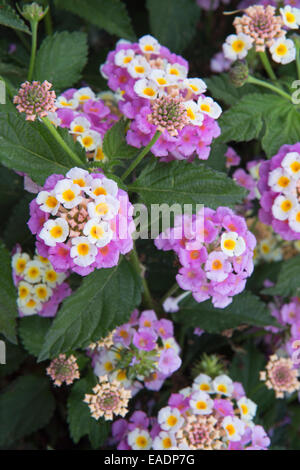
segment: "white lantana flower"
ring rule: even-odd
[[[280,13],[283,21],[285,25],[286,26],[291,29],[298,29],[300,24],[300,9],[287,5],[283,8],[280,8]]]
[[[253,39],[244,33],[237,34],[239,35],[232,34],[227,37],[223,46],[223,52],[226,59],[233,61],[247,57],[248,51],[252,48]]]
[[[284,37],[277,39],[274,43],[270,48],[270,52],[272,56],[272,58],[275,62],[283,64],[287,64],[295,60],[296,56],[296,49],[294,43],[291,39],[287,39]]]

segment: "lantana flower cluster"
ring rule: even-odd
[[[134,225],[132,217],[133,209],[129,201],[127,193],[119,188],[116,182],[105,177],[103,173],[90,173],[85,170],[74,167],[65,175],[51,175],[46,181],[43,189],[30,204],[30,217],[28,225],[33,234],[37,236],[37,247],[39,254],[48,258],[59,273],[69,269],[84,276],[92,272],[95,268],[110,267],[117,265],[120,253],[125,254],[132,249],[133,243],[131,235],[134,229]]]
[[[269,357],[269,361],[266,367],[266,370],[260,372],[260,379],[265,382],[268,389],[273,389],[277,398],[284,398],[285,394],[290,394],[300,389],[300,383],[298,379],[299,371],[294,368],[294,364],[291,358],[279,357],[275,354]]]
[[[36,254],[32,258],[27,252],[22,252],[20,247],[17,247],[16,251],[12,258],[12,270],[14,283],[18,291],[17,303],[20,317],[38,314],[45,317],[51,317],[55,316],[59,306],[63,299],[71,294],[71,290],[68,283],[64,281],[67,277],[67,273],[60,273],[55,271],[51,263],[48,259]]]
[[[72,353],[68,358],[65,354],[60,354],[59,356],[52,360],[49,366],[46,371],[53,381],[55,386],[59,387],[64,383],[68,385],[72,384],[75,380],[80,378],[79,370],[76,358]]]
[[[220,207],[215,211],[208,208],[193,216],[185,215],[176,218],[174,227],[159,235],[155,241],[156,248],[164,250],[174,250],[177,255],[182,266],[177,274],[176,279],[181,288],[192,292],[194,299],[199,303],[211,298],[214,306],[220,308],[224,308],[232,302],[232,297],[244,290],[246,280],[251,274],[253,270],[253,253],[256,243],[255,238],[248,229],[245,219],[235,214],[230,208]]]
[[[120,384],[115,380],[109,381],[107,375],[99,377],[99,383],[93,388],[92,393],[85,395],[84,402],[88,404],[92,417],[97,420],[102,417],[106,420],[112,420],[114,416],[119,416],[117,415],[125,416],[128,411],[128,403],[131,396],[131,391],[124,388],[124,386]]]
[[[52,84],[45,80],[42,84],[38,81],[29,82],[27,81],[21,84],[18,94],[15,96],[13,101],[18,111],[26,114],[26,120],[33,121],[38,117],[41,118],[46,116],[50,113],[55,112],[56,108],[55,102],[56,96],[55,92],[51,90]]]
[[[143,386],[147,389],[152,390],[159,390],[166,379],[179,368],[181,364],[181,360],[179,356],[180,349],[174,337],[173,324],[170,320],[164,319],[159,320],[153,310],[145,310],[140,315],[136,309],[132,314],[129,322],[118,327],[109,337],[109,341],[101,341],[97,344],[92,345],[93,350],[92,354],[94,371],[97,376],[107,375],[109,381],[115,381],[127,389],[131,390],[132,395],[138,392]]]
[[[287,5],[280,9],[280,14],[276,15],[276,8],[271,5],[255,5],[247,7],[243,12],[243,15],[235,18],[233,24],[236,30],[236,34],[229,35],[223,45],[223,50],[225,58],[233,61],[239,59],[244,59],[247,55],[249,50],[254,47],[257,52],[264,52],[268,49],[274,61],[278,63],[286,64],[295,60],[296,54],[296,49],[293,40],[286,37],[287,31],[298,29],[300,24],[300,9]]]
[[[122,113],[132,121],[127,134],[127,143],[138,148],[148,145],[157,130],[165,130],[156,143],[152,146],[151,150],[154,155],[168,161],[176,159],[193,159],[197,153],[200,159],[207,159],[210,152],[210,145],[213,139],[219,136],[220,130],[216,120],[221,115],[221,108],[212,98],[205,96],[206,86],[203,80],[199,78],[188,78],[188,62],[181,57],[172,53],[165,47],[160,45],[156,39],[149,35],[141,37],[138,43],[131,43],[127,41],[119,41],[115,50],[109,53],[105,64],[101,66],[101,71],[104,77],[108,79],[108,84],[111,89],[122,94],[122,98],[119,102],[119,107]]]
[[[48,116],[54,125],[69,129],[69,131],[74,137],[85,149],[89,160],[102,161],[105,159],[102,148],[103,137],[107,130],[119,119],[119,115],[106,104],[105,94],[97,96],[90,87],[83,87],[79,89],[70,88],[61,94],[56,101],[56,105],[57,109],[56,113],[52,113]]]
[[[262,426],[258,426],[253,423],[257,408],[256,404],[251,400],[247,398],[241,384],[235,383],[225,373],[213,379],[207,375],[202,373],[195,378],[191,386],[171,395],[167,406],[160,409],[156,418],[147,418],[143,412],[135,412],[129,421],[119,420],[114,423],[112,430],[114,438],[119,441],[118,449],[139,450],[146,450],[150,449],[161,450],[264,450],[270,445],[270,440]]]
[[[300,240],[300,143],[292,145],[284,145],[279,149],[278,153],[269,160],[263,162],[260,167],[260,179],[258,184],[258,188],[261,194],[259,216],[260,220],[264,223],[271,225],[276,233],[286,240]]]

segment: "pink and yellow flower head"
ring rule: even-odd
[[[55,271],[49,260],[37,254],[32,258],[26,253],[22,252],[19,246],[12,258],[12,266],[14,283],[18,291],[17,303],[20,317],[39,314],[40,316],[51,317],[55,316],[59,306],[63,299],[71,294],[71,290],[68,284],[65,280],[67,277],[67,273],[60,273]]]
[[[260,167],[260,179],[258,184],[258,188],[261,194],[259,217],[262,222],[272,226],[275,232],[279,234],[284,240],[300,240],[300,143],[292,145],[285,145],[280,148],[278,153],[269,160],[262,163]]]
[[[229,376],[225,375],[215,377],[211,377],[205,374],[200,374],[194,381],[191,386],[181,390],[177,393],[172,393],[166,406],[160,409],[156,417],[148,418],[145,413],[138,411],[133,414],[129,421],[120,419],[113,424],[112,433],[118,449],[137,450],[149,449],[160,450],[244,450],[255,448],[257,450],[265,450],[270,444],[270,440],[261,425],[257,426],[252,422],[256,414],[257,406],[253,401],[246,397],[243,391],[242,396],[236,397],[233,388],[229,388],[233,383]],[[218,391],[218,384],[223,384],[227,389],[228,395]],[[205,385],[207,390],[198,389],[201,384]],[[241,384],[236,383],[242,389]]]
[[[30,219],[28,224],[32,232],[37,236],[39,253],[49,258],[56,270],[61,271],[69,269],[83,275],[89,274],[96,268],[111,267],[117,264],[120,253],[124,254],[132,249],[132,240],[131,235],[134,229],[132,214],[132,207],[129,201],[127,193],[119,188],[116,182],[107,178],[101,173],[94,173],[90,175],[88,171],[78,168],[73,168],[65,176],[59,175],[53,175],[47,179],[43,189],[31,203],[30,208]]]
[[[109,53],[105,64],[101,66],[101,72],[108,80],[109,87],[116,92],[121,90],[122,97],[118,104],[121,112],[132,121],[127,136],[127,142],[131,145],[136,147],[147,146],[157,129],[163,133],[152,149],[153,154],[168,160],[194,158],[197,154],[200,159],[207,159],[209,154],[209,147],[213,138],[218,136],[220,132],[216,120],[221,114],[221,107],[210,98],[205,96],[206,85],[201,78],[187,78],[188,72],[188,63],[181,57],[171,53],[168,49],[160,45],[156,39],[148,35],[143,37],[136,43],[131,43],[119,41],[115,51]],[[187,135],[185,131],[189,127],[193,133],[189,147],[185,145]]]
[[[105,374],[107,375],[109,380],[115,380],[122,384],[126,389],[130,389],[133,395],[137,393],[143,385],[150,390],[159,390],[166,378],[173,374],[181,366],[181,360],[179,356],[180,349],[173,335],[173,324],[170,320],[164,319],[158,320],[154,311],[150,310],[145,310],[137,319],[133,314],[129,322],[116,328],[113,333],[108,336],[109,341],[102,340],[96,344],[91,345],[94,371],[98,377]]]
[[[182,289],[191,291],[196,301],[201,302],[211,298],[214,306],[218,308],[223,308],[230,304],[233,296],[239,293],[244,289],[246,281],[253,271],[253,253],[256,243],[255,238],[247,228],[246,222],[242,217],[235,215],[231,209],[224,207],[220,207],[215,211],[207,208],[201,213],[191,216],[186,216],[176,219],[174,227],[158,237],[155,242],[158,249],[168,250],[173,249],[176,253],[182,266],[176,278],[179,285]]]

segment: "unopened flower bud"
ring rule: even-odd
[[[231,81],[235,87],[240,87],[244,85],[247,81],[249,72],[248,67],[246,63],[242,61],[238,61],[233,64],[229,71],[229,76]]]

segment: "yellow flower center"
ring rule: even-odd
[[[62,193],[62,196],[65,201],[69,202],[73,201],[75,197],[75,192],[70,189],[68,189]]]
[[[93,194],[96,196],[104,195],[107,195],[107,190],[106,192],[105,188],[101,187],[99,187],[97,188],[93,191]]]
[[[284,44],[280,44],[276,49],[276,51],[277,55],[282,56],[286,55],[286,54],[288,50],[286,45]]]
[[[39,269],[35,267],[33,267],[28,270],[28,276],[33,279],[34,279],[38,277],[40,273]]]
[[[196,408],[199,410],[205,410],[207,407],[207,405],[205,401],[198,401],[196,404]]]
[[[159,85],[163,85],[167,84],[167,83],[166,79],[162,78],[158,78],[157,81]]]
[[[172,415],[170,415],[167,419],[167,424],[171,427],[175,426],[176,425],[178,420],[176,416]]]
[[[109,361],[105,363],[104,366],[104,367],[107,372],[111,372],[113,370],[113,366],[112,362]]]
[[[103,234],[104,234],[104,230],[100,226],[96,225],[91,228],[90,235],[95,238],[98,239],[102,238]]]
[[[91,136],[87,136],[83,138],[82,141],[83,145],[86,147],[90,147],[93,143],[94,142],[92,137]]]
[[[137,446],[141,448],[145,448],[147,444],[147,440],[146,437],[142,436],[138,436],[136,440],[136,442]]]
[[[248,412],[248,407],[244,404],[241,405],[241,410],[243,414],[247,414]]]
[[[84,256],[86,256],[89,252],[89,245],[85,243],[79,243],[77,246],[77,250],[79,255]]]
[[[58,202],[56,198],[53,196],[48,196],[47,200],[46,201],[46,205],[50,208],[55,208]]]
[[[291,170],[295,173],[299,172],[300,168],[300,162],[296,161],[294,162],[290,165]]]
[[[154,47],[150,44],[148,44],[144,46],[145,53],[146,52],[152,52],[154,51]]]
[[[96,207],[95,209],[98,214],[101,215],[105,215],[107,213],[109,209],[107,204],[105,203],[99,203]]]
[[[144,95],[151,97],[155,96],[155,90],[150,87],[146,87],[143,91]]]
[[[290,200],[287,200],[283,201],[280,207],[281,207],[281,208],[284,212],[288,212],[292,207],[292,204]]]
[[[178,69],[174,68],[171,68],[169,71],[170,74],[173,75],[177,75],[178,77],[179,73]]]
[[[200,390],[203,391],[209,391],[210,389],[209,385],[205,383],[202,383],[200,386]]]
[[[39,298],[41,299],[45,299],[47,296],[47,289],[44,287],[40,287],[36,289],[36,293]]]
[[[243,41],[239,39],[237,40],[236,40],[232,43],[232,47],[235,52],[238,53],[242,51],[244,49],[245,45],[244,41]]]
[[[286,15],[286,19],[288,23],[294,23],[295,21],[295,15],[290,12],[287,12]]]
[[[81,95],[79,99],[81,100],[79,101],[85,101],[90,99],[92,98],[88,95]]]
[[[162,440],[162,444],[164,449],[168,449],[172,446],[172,442],[170,438],[168,437],[167,437]]]
[[[20,259],[17,261],[16,268],[17,272],[23,272],[26,266],[26,261],[24,259]]]
[[[223,266],[221,261],[219,260],[214,260],[212,264],[212,268],[215,270],[220,270],[222,267]]]
[[[226,393],[227,391],[227,387],[223,384],[219,384],[217,388],[217,390],[221,393]]]
[[[85,129],[84,128],[82,125],[75,125],[73,131],[77,133],[83,133]]]
[[[235,248],[236,242],[234,240],[230,239],[226,239],[224,242],[224,247],[229,250],[233,250]]]
[[[63,232],[63,230],[61,226],[54,226],[50,231],[50,235],[54,238],[58,238],[62,236]]]
[[[84,187],[85,185],[85,181],[81,178],[79,179],[77,179],[73,180],[73,183],[79,185],[80,187]]]
[[[145,68],[142,66],[136,66],[135,69],[136,73],[137,73],[141,74],[145,72]]]
[[[28,288],[24,286],[20,286],[19,289],[19,297],[22,299],[26,298],[29,293],[29,289]]]
[[[281,176],[278,180],[278,185],[285,188],[286,187],[287,187],[290,181],[288,177],[284,176]]]
[[[53,270],[51,270],[46,272],[46,280],[50,282],[55,282],[57,278],[57,273]]]
[[[226,429],[227,431],[230,436],[234,435],[235,431],[235,429],[233,425],[231,424],[230,424],[226,426]]]
[[[207,104],[203,103],[202,105],[201,103],[200,109],[204,112],[210,112],[210,106]]]

